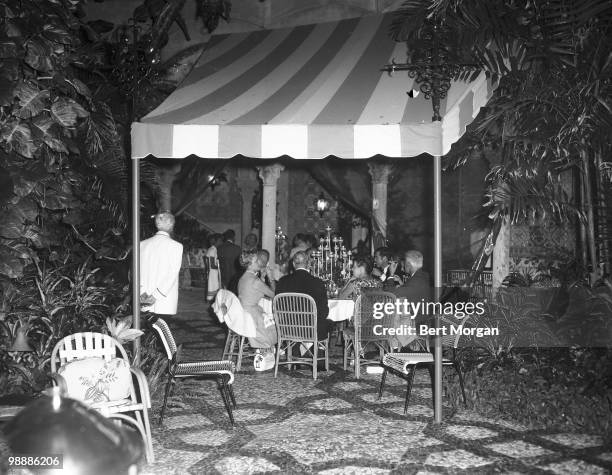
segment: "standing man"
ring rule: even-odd
[[[140,243],[140,272],[141,276],[140,287],[140,293],[150,305],[144,309],[160,315],[175,315],[177,311],[179,282],[179,274],[182,261],[183,245],[171,238],[170,234],[173,230],[175,222],[174,216],[166,211],[155,215],[155,224],[158,231],[154,236]]]
[[[329,312],[327,297],[327,293],[324,282],[320,279],[311,275],[309,271],[309,255],[304,251],[297,251],[292,260],[295,271],[293,273],[281,278],[276,285],[276,295],[281,293],[292,292],[303,293],[312,297],[316,303],[317,311],[317,339],[322,340],[327,338],[333,322],[327,319]]]
[[[218,248],[218,256],[221,274],[221,277],[223,288],[228,289],[235,293],[237,290],[237,282],[239,278],[238,274],[240,269],[239,260],[241,253],[241,249],[238,245],[234,244],[235,236],[234,230],[229,229],[223,233],[224,242]]]

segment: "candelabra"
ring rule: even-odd
[[[350,251],[345,248],[342,237],[332,237],[331,233],[332,228],[329,226],[326,227],[327,236],[320,238],[320,245],[311,252],[311,273],[325,281],[331,294],[337,290],[338,284],[348,280],[351,274],[352,258]]]

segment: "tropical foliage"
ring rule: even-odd
[[[610,165],[612,111],[612,64],[610,19],[612,15],[612,4],[604,0],[489,0],[475,1],[453,0],[407,0],[399,12],[391,30],[397,40],[407,41],[408,49],[423,42],[423,34],[429,24],[436,24],[441,37],[447,42],[444,46],[454,61],[478,65],[497,86],[495,93],[468,133],[448,157],[448,166],[459,166],[472,157],[485,155],[491,166],[485,203],[491,237],[495,239],[502,223],[551,216],[556,219],[567,220],[577,217],[584,223],[590,269],[595,270],[602,258],[603,243],[595,241],[595,221],[602,229],[607,224],[605,214],[597,221],[594,199],[603,195],[601,178]],[[582,185],[582,200],[570,200],[559,178],[564,170],[574,170]],[[486,261],[478,259],[480,266]]]
[[[126,229],[128,167],[127,134],[138,105],[126,100],[126,84],[137,85],[144,91],[156,89],[158,101],[173,87],[159,61],[159,50],[167,40],[167,30],[175,20],[182,24],[179,13],[185,0],[162,2],[145,0],[135,13],[138,24],[133,27],[132,45],[126,44],[125,27],[96,22],[84,23],[83,1],[77,0],[0,0],[0,223],[0,388],[32,391],[43,385],[50,352],[58,339],[76,331],[103,331],[107,317],[120,318],[127,313],[128,272],[126,259],[130,250]],[[144,166],[143,179],[152,184],[149,194],[153,197],[157,192],[154,168]],[[111,329],[126,337],[125,320],[110,320]],[[121,78],[116,72],[127,69],[136,73],[134,78]],[[229,3],[224,1],[223,16],[229,15]]]

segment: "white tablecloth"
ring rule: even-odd
[[[352,319],[354,311],[354,301],[349,299],[346,300],[342,299],[328,299],[329,312],[328,319],[337,322]],[[258,302],[266,314],[272,314],[272,303],[271,299],[263,298]]]

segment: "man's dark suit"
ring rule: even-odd
[[[417,302],[423,299],[427,302],[428,300],[432,298],[432,289],[430,282],[429,274],[419,269],[410,278],[406,280],[404,284],[390,291],[400,298],[406,298],[407,300]]]
[[[218,252],[219,265],[221,273],[221,279],[223,287],[227,289],[229,287],[230,283],[239,270],[239,258],[241,254],[241,248],[230,241],[226,241],[218,247],[217,254]]]
[[[422,300],[426,303],[431,301],[433,295],[432,288],[430,284],[429,274],[419,269],[402,285],[390,291],[400,299],[405,299],[416,304]],[[399,320],[399,324],[418,325],[423,315],[416,315],[417,321],[415,322],[411,316],[400,315]],[[406,345],[415,338],[411,336],[396,336],[401,345]]]
[[[313,276],[307,271],[303,269],[298,269],[291,274],[283,277],[279,280],[276,286],[276,294],[288,292],[294,292],[307,294],[313,298],[317,307],[317,335],[320,340],[327,338],[332,322],[326,319],[329,313],[326,288],[324,282],[320,279]]]

